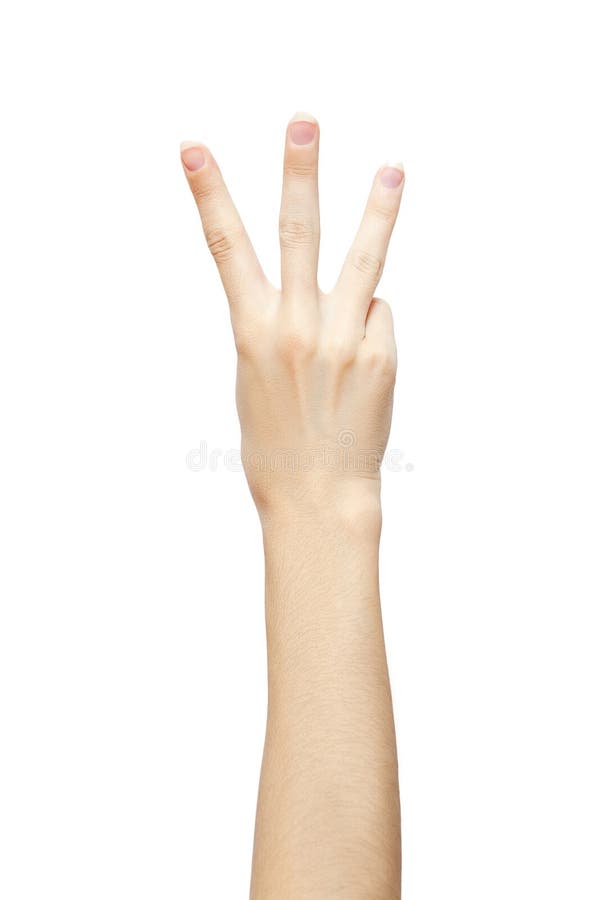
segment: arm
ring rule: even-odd
[[[400,822],[394,728],[380,613],[377,572],[378,529],[364,520],[373,519],[373,511],[357,497],[346,510],[335,510],[336,498],[325,500],[332,514],[318,512],[299,527],[275,521],[265,530],[267,635],[269,668],[269,700],[267,729],[257,813],[251,898],[258,900],[274,898],[398,898],[400,879]]]
[[[331,900],[398,900],[400,893],[400,818],[394,726],[379,601],[378,556],[380,530],[380,463],[389,435],[396,361],[391,311],[385,302],[373,298],[399,207],[404,178],[400,167],[383,167],[376,174],[361,225],[333,291],[326,295],[318,287],[319,212],[317,171],[319,128],[312,116],[297,115],[287,128],[280,224],[282,290],[267,282],[211,153],[202,145],[183,145],[184,169],[200,210],[206,238],[216,260],[229,301],[238,355],[237,402],[242,434],[242,459],[262,526],[265,557],[269,698],[266,736],[258,799],[251,888],[251,900]]]

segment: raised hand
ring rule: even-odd
[[[266,278],[216,162],[206,145],[186,143],[181,146],[184,169],[201,216],[206,241],[216,261],[228,299],[238,356],[237,401],[242,433],[242,456],[248,481],[261,517],[289,512],[291,503],[296,514],[315,503],[378,498],[380,462],[388,439],[396,368],[396,351],[390,306],[375,296],[400,203],[405,176],[401,167],[382,166],[376,173],[363,218],[334,288],[328,295],[319,288],[317,276],[320,233],[318,181],[319,125],[311,115],[299,113],[290,122],[286,131],[279,229],[281,252],[281,289],[274,287]],[[375,483],[365,485],[365,474]]]
[[[399,207],[404,180],[402,167],[384,166],[377,171],[360,227],[333,290],[325,295],[318,286],[319,226],[318,169],[319,127],[313,117],[298,113],[287,127],[280,218],[281,290],[267,281],[212,155],[204,145],[183,144],[181,159],[228,297],[238,356],[237,402],[241,426],[243,463],[262,523],[265,559],[269,705],[257,811],[250,900],[316,900],[343,896],[345,900],[398,900],[400,893],[400,816],[395,735],[379,602],[378,555],[381,522],[380,463],[388,439],[397,361],[390,307],[374,295]]]

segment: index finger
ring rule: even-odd
[[[181,146],[181,157],[185,174],[199,211],[207,244],[217,265],[223,285],[230,303],[238,302],[243,296],[250,295],[259,287],[263,287],[267,280],[238,212],[232,200],[215,159],[205,145],[185,141]]]

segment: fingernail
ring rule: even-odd
[[[290,126],[289,133],[292,143],[299,145],[305,145],[310,143],[314,138],[316,131],[316,125],[314,122],[302,121],[295,121]]]
[[[181,157],[184,165],[189,172],[194,172],[202,168],[205,163],[205,155],[203,151],[200,147],[193,145],[184,143],[181,147]]]
[[[380,177],[382,185],[388,188],[396,188],[400,186],[404,179],[404,171],[401,164],[394,166],[387,166],[382,169]]]

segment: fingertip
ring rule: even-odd
[[[403,185],[405,178],[405,173],[403,164],[400,162],[391,164],[387,163],[379,170],[379,180],[384,187],[393,189],[401,187]]]
[[[318,124],[316,117],[309,112],[305,111],[298,111],[290,118],[290,123],[301,121],[310,122],[314,124]]]
[[[189,141],[183,141],[180,146],[180,153],[182,162],[186,170],[191,173],[198,171],[205,166],[207,159],[207,155],[206,148],[197,142]]]
[[[292,144],[302,146],[312,143],[317,135],[319,127],[317,119],[312,114],[302,111],[297,111],[288,123],[288,134]]]

